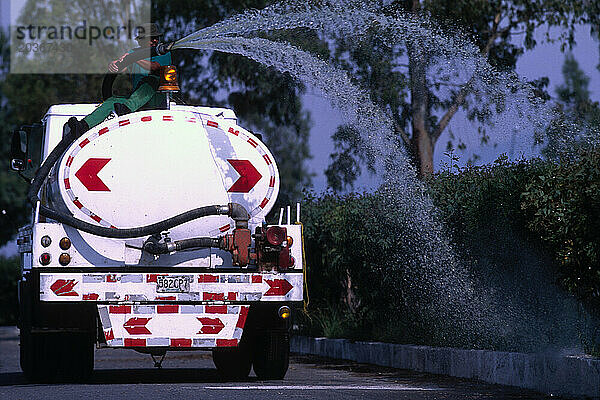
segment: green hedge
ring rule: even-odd
[[[483,326],[473,330],[461,325],[462,334],[448,326],[453,320],[437,321],[419,307],[418,293],[408,293],[411,280],[419,279],[408,265],[389,266],[391,259],[400,264],[414,256],[413,239],[390,225],[391,218],[381,218],[389,213],[383,193],[365,194],[306,196],[303,215],[309,276],[310,304],[302,324],[309,334],[408,343],[524,351],[573,345],[568,341],[580,335],[588,351],[597,352],[600,338],[593,316],[599,316],[600,269],[598,264],[600,193],[600,155],[595,151],[561,163],[538,160],[511,162],[502,157],[490,166],[459,168],[452,166],[428,179],[427,190],[437,208],[453,246],[467,270],[462,276],[473,280],[473,291],[483,289],[493,292],[488,303],[473,307],[473,313],[484,313],[495,308],[506,313],[494,321],[493,314],[477,317]],[[557,283],[579,299],[580,304],[559,287]],[[488,297],[482,296],[473,301],[485,302]]]
[[[539,235],[552,252],[555,260],[560,267],[560,276],[563,286],[595,310],[600,310],[600,151],[584,151],[576,159],[566,160],[559,164],[548,164],[544,174],[537,175],[527,186],[522,195],[522,208],[526,213],[527,228]]]

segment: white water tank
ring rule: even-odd
[[[275,203],[280,185],[278,170],[272,154],[254,135],[236,125],[235,120],[201,112],[193,107],[178,106],[177,109],[141,111],[106,121],[85,133],[71,145],[55,168],[49,198],[52,205],[86,222],[106,227],[131,228],[152,224],[196,208],[209,205],[224,205],[231,202],[242,204],[251,215],[251,225],[259,224]],[[233,221],[226,216],[209,216],[170,229],[170,237],[174,240],[203,236],[219,236],[233,228]]]

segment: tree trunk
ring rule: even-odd
[[[433,173],[433,161],[434,143],[430,134],[428,125],[429,115],[429,104],[426,74],[427,62],[425,49],[421,48],[418,44],[413,42],[408,47],[410,83],[411,83],[411,98],[412,140],[413,151],[419,174],[422,177]]]

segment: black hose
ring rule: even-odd
[[[181,251],[186,249],[197,248],[220,248],[220,238],[202,237],[197,238],[183,239],[184,240],[175,241],[176,249],[177,251]]]
[[[196,219],[213,215],[224,215],[228,214],[227,207],[213,205],[194,209],[156,223],[140,227],[124,229],[102,227],[82,221],[74,217],[49,208],[44,206],[40,206],[40,214],[53,219],[64,224],[71,226],[79,230],[100,236],[120,239],[141,237],[157,233]]]
[[[220,248],[221,241],[219,238],[201,237],[186,239],[173,242],[160,242],[160,235],[151,235],[146,241],[143,246],[144,251],[154,255],[167,254],[174,251],[180,251],[188,249],[209,248]]]

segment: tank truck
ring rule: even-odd
[[[19,288],[20,365],[29,380],[40,381],[88,378],[93,370],[95,348],[130,349],[151,355],[158,367],[167,351],[188,350],[212,350],[214,364],[225,377],[246,378],[252,367],[260,379],[282,379],[288,369],[290,320],[293,307],[303,301],[304,273],[303,239],[298,207],[293,221],[288,206],[286,220],[270,226],[264,219],[276,202],[280,181],[276,160],[259,136],[239,126],[233,110],[177,104],[169,97],[165,105],[120,116],[112,114],[103,123],[79,135],[65,131],[64,125],[70,117],[82,118],[94,110],[96,104],[60,104],[51,106],[40,123],[21,127],[13,132],[11,167],[22,175],[36,170],[28,197],[32,205],[31,222],[19,230],[17,240],[22,270]],[[175,67],[162,67],[160,90],[168,93],[179,90]],[[106,74],[102,90],[104,99],[111,95],[114,75]]]

